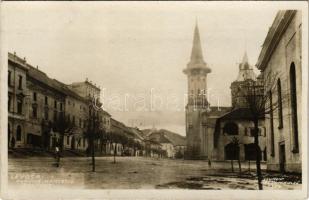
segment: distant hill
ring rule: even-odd
[[[185,137],[178,134],[165,129],[159,129],[161,130],[153,129],[146,129],[142,130],[144,137],[151,137],[155,135],[159,135],[163,134],[173,145],[178,146],[185,146],[186,144],[186,139]]]

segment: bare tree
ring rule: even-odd
[[[65,117],[65,113],[64,112],[60,112],[59,114],[59,118],[53,123],[53,126],[54,130],[58,131],[60,135],[60,149],[62,150],[64,149],[63,144],[64,146],[64,137],[67,133],[67,135],[71,135],[73,134],[76,127],[74,123],[72,123],[68,117]]]
[[[89,100],[89,106],[88,113],[86,119],[86,128],[85,137],[88,139],[89,145],[88,147],[92,158],[92,171],[95,172],[95,143],[100,139],[102,134],[104,133],[101,124],[100,114],[100,110],[101,108],[96,105],[96,101],[95,101],[90,102]]]
[[[258,130],[259,124],[259,120],[264,119],[267,114],[273,115],[273,111],[279,108],[282,109],[282,102],[286,99],[284,94],[283,96],[280,90],[280,96],[274,101],[272,93],[274,91],[276,91],[277,82],[278,78],[278,74],[269,73],[266,78],[263,72],[256,81],[252,80],[247,80],[240,86],[239,90],[244,98],[246,104],[250,112],[250,119],[254,125],[253,133],[254,137],[254,143],[256,151],[256,167],[258,182],[259,190],[263,190],[262,180],[261,165],[260,160],[261,162],[261,150],[259,146],[259,134],[258,136],[259,128]]]
[[[241,169],[240,154],[239,156],[240,152],[239,150],[240,148],[240,143],[238,138],[237,137],[233,137],[231,141],[231,142],[233,146],[233,154],[235,158],[237,158],[238,163],[239,167],[239,174],[241,174]],[[233,162],[232,165],[232,169],[234,172],[233,167]],[[230,160],[233,161],[233,160],[234,159]]]

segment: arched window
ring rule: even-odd
[[[271,151],[271,156],[274,156],[275,152],[274,147],[275,140],[274,142],[274,133],[273,118],[273,109],[272,105],[273,105],[272,97],[272,93],[273,92],[269,91],[269,101],[270,107],[269,105],[270,111],[270,138],[271,136],[270,140],[271,144],[270,143],[271,147],[270,145]]]
[[[21,141],[21,137],[22,133],[21,127],[22,126],[18,125],[16,131],[16,139],[17,141]]]
[[[238,135],[238,128],[237,124],[236,124],[233,122],[229,122],[227,123],[226,123],[223,129],[223,133],[225,133],[229,135]]]
[[[278,116],[279,124],[278,128],[281,129],[279,128],[283,128],[283,119],[282,104],[282,97],[281,86],[281,82],[279,78],[277,81],[277,87],[278,103]]]
[[[297,153],[299,148],[298,135],[298,129],[297,110],[297,99],[296,80],[296,75],[295,66],[293,62],[290,67],[290,89],[291,107],[292,120],[293,136],[293,152],[296,153]]]

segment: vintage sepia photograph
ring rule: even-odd
[[[307,194],[307,175],[308,33],[308,2],[203,2],[0,2],[1,83],[1,198],[6,199],[83,199],[88,198],[153,199],[165,197],[171,199],[202,199],[207,197],[215,199],[242,198],[275,198],[277,194],[284,198],[304,198]]]

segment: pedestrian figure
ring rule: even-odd
[[[60,153],[59,148],[57,145],[55,148],[55,154],[56,162],[56,166],[59,167],[60,161]]]
[[[12,137],[11,142],[11,148],[14,149],[15,145],[15,137]]]
[[[211,168],[211,162],[209,158],[208,163],[208,167]]]

